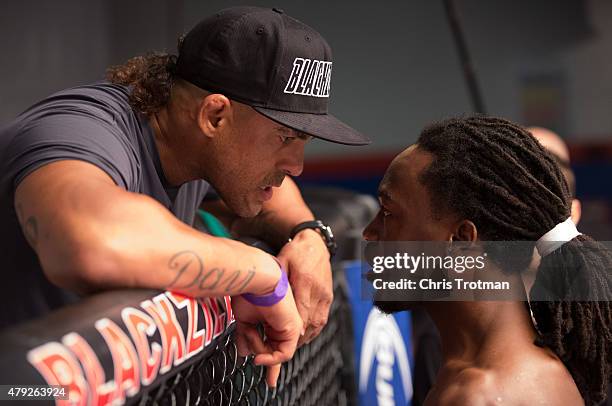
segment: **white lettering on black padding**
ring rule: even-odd
[[[317,97],[329,97],[330,93],[330,85],[332,66],[332,62],[299,58],[295,58],[290,76],[283,93]]]

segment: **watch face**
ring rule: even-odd
[[[319,230],[322,237],[323,238],[331,256],[333,256],[337,250],[337,246],[331,227],[325,224],[319,220],[314,220],[299,224],[294,228],[291,234],[291,238],[300,231],[308,228],[313,229]]]
[[[322,224],[319,228],[327,241],[335,239],[334,238],[331,228],[329,226]]]
[[[336,244],[334,236],[330,226],[324,225],[321,228],[322,233],[326,242],[326,245],[332,257],[334,255],[337,249],[337,244]]]

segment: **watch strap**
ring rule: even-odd
[[[300,232],[306,229],[312,229],[319,230],[322,237],[326,245],[331,257],[333,257],[337,250],[337,245],[331,228],[320,220],[313,220],[309,221],[303,222],[294,227],[291,231],[289,241],[290,241]]]

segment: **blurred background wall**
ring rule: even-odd
[[[415,140],[419,131],[428,121],[471,112],[471,104],[441,0],[423,1],[388,0],[381,2],[337,0],[284,1],[108,0],[69,0],[45,1],[24,0],[0,4],[0,41],[2,52],[0,67],[0,126],[38,99],[60,89],[102,79],[106,67],[151,50],[175,52],[177,38],[203,17],[227,6],[245,4],[278,7],[320,31],[334,49],[331,112],[372,137],[374,144],[366,148],[344,147],[317,141],[308,146],[304,182],[327,182],[372,192],[386,165],[393,156]],[[605,0],[495,0],[463,0],[456,2],[488,113],[509,118],[525,125],[542,125],[558,131],[570,145],[577,177],[578,195],[593,207],[585,211],[585,226],[589,226],[589,211],[596,214],[592,223],[598,237],[611,239],[612,163],[612,24],[612,2]]]

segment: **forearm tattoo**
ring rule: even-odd
[[[237,288],[237,293],[242,293],[250,284],[256,273],[255,268],[244,271],[240,270],[228,271],[224,268],[215,268],[205,269],[202,258],[196,253],[192,251],[187,250],[178,252],[171,257],[168,263],[168,268],[173,276],[172,281],[167,285],[166,289],[196,289],[201,292],[209,292],[216,289],[217,291],[229,292]]]

